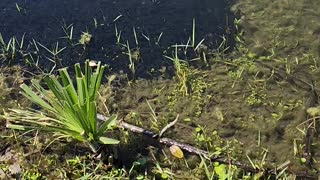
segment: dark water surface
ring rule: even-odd
[[[58,42],[60,48],[68,45],[66,40],[62,38],[66,36],[62,28],[72,25],[74,41],[78,41],[82,32],[88,31],[93,37],[89,45],[85,54],[78,56],[72,51],[68,49],[60,54],[62,64],[68,66],[88,58],[106,62],[116,69],[124,69],[121,67],[127,66],[128,62],[113,62],[116,58],[125,58],[118,55],[123,51],[116,47],[115,24],[118,30],[122,32],[121,38],[121,42],[124,43],[128,40],[131,47],[135,47],[133,31],[133,26],[136,30],[142,57],[148,69],[153,68],[157,68],[167,63],[162,56],[163,50],[168,47],[175,44],[186,44],[192,32],[192,19],[196,18],[196,39],[198,43],[202,38],[206,38],[205,43],[208,47],[215,48],[221,39],[221,36],[226,33],[227,26],[231,24],[228,20],[233,17],[228,11],[228,5],[227,1],[221,0],[117,0],[97,0],[93,1],[81,0],[20,0],[16,1],[8,0],[2,0],[0,3],[0,31],[6,41],[13,36],[21,38],[24,33],[26,42],[34,39],[49,48]],[[40,64],[46,64],[45,55],[41,59]],[[161,33],[163,33],[158,45],[155,44]]]

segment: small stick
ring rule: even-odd
[[[166,131],[177,123],[179,116],[179,114],[177,115],[175,120],[171,122],[162,129],[159,134],[159,137],[163,137],[162,136],[165,132]]]

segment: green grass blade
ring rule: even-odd
[[[101,67],[100,69],[100,64],[98,65],[99,69],[97,69],[97,79],[95,79],[94,88],[93,87],[92,97],[95,101],[98,95],[99,87],[100,89],[102,79],[106,66],[101,66]]]
[[[195,18],[193,18],[192,34],[192,41],[191,41],[193,49],[195,46],[195,39],[196,29],[196,25]]]
[[[100,128],[99,127],[97,134],[99,135],[97,136],[102,136],[104,132],[105,134],[106,130],[111,129],[112,129],[112,125],[113,127],[116,123],[117,117],[117,115],[114,115],[110,117],[99,126]]]
[[[96,121],[97,110],[96,106],[96,102],[91,102],[90,104],[90,108],[87,114],[87,120],[90,124],[90,128],[93,135],[94,135],[98,134],[95,132],[97,132],[96,127],[97,129],[96,124],[97,124]]]
[[[77,84],[78,98],[79,106],[83,106],[85,103],[86,95],[83,82],[84,82],[83,77],[82,78],[78,77],[76,79]]]
[[[77,99],[77,94],[71,79],[69,75],[69,73],[68,73],[66,68],[62,68],[64,69],[61,69],[59,73],[60,73],[60,76],[64,87],[68,87],[66,88],[68,93],[68,94],[71,98],[72,99],[72,103],[76,103],[78,102]]]
[[[55,76],[51,75],[50,76],[46,76],[44,79],[45,82],[48,87],[52,92],[59,102],[60,101],[65,99],[62,93],[62,87],[59,83]]]
[[[24,94],[28,99],[45,108],[53,112],[55,112],[55,109],[49,104],[42,99],[32,91],[30,87],[29,88],[26,84],[22,84],[21,87],[25,93]]]
[[[120,141],[115,139],[104,137],[100,137],[99,140],[100,143],[105,144],[119,144]]]

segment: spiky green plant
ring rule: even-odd
[[[15,36],[11,37],[9,41],[7,43],[5,42],[3,37],[1,33],[0,34],[0,60],[3,61],[8,61],[8,64],[10,64],[12,60],[14,60],[16,56],[16,38]]]
[[[189,94],[190,88],[190,86],[188,86],[190,80],[189,75],[188,69],[188,65],[187,61],[183,60],[180,60],[178,56],[178,45],[175,46],[175,51],[173,57],[165,56],[163,56],[169,59],[173,62],[177,79],[179,80],[179,84],[180,88],[179,88],[183,95],[184,96],[190,95]]]
[[[59,134],[65,137],[71,137],[87,143],[91,148],[93,152],[96,152],[96,148],[98,144],[116,144],[120,141],[114,139],[108,138],[104,136],[106,131],[111,130],[116,120],[116,115],[112,116],[101,124],[98,123],[97,118],[97,105],[96,101],[98,94],[98,92],[105,67],[99,62],[94,71],[89,65],[89,61],[85,61],[84,74],[82,71],[79,63],[75,64],[76,88],[65,67],[59,71],[60,76],[49,75],[44,77],[44,81],[46,85],[50,90],[46,90],[40,83],[38,80],[32,80],[31,88],[25,84],[21,86],[24,95],[33,102],[42,107],[45,111],[41,112],[37,110],[24,110],[12,109],[3,115],[12,124],[8,123],[8,128],[29,129],[36,128]]]

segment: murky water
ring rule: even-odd
[[[317,150],[319,142],[318,125],[310,135],[306,136],[312,127],[307,110],[313,107],[319,108],[319,37],[320,27],[318,23],[320,9],[317,0],[287,0],[271,1],[239,0],[230,5],[228,0],[97,0],[93,1],[83,0],[0,0],[0,32],[7,43],[14,35],[19,42],[24,37],[24,43],[21,52],[39,58],[39,67],[49,70],[56,65],[56,68],[72,66],[75,62],[82,62],[86,59],[102,61],[110,66],[111,74],[123,71],[131,76],[127,45],[135,59],[135,81],[132,86],[127,80],[131,79],[118,74],[116,81],[126,81],[113,94],[107,85],[102,93],[111,112],[116,112],[128,122],[138,124],[145,128],[156,129],[151,122],[149,101],[158,117],[161,127],[167,124],[179,113],[181,119],[166,135],[180,141],[206,148],[203,144],[197,142],[195,128],[204,127],[199,133],[213,135],[201,141],[209,141],[213,149],[220,146],[226,148],[227,152],[246,162],[248,156],[258,162],[263,161],[264,153],[268,152],[267,163],[275,167],[290,160],[290,172],[308,172],[312,169],[319,169],[320,156]],[[187,72],[189,79],[187,85],[189,96],[181,92],[180,79],[170,75],[176,75],[173,63],[166,56],[172,57],[175,45],[190,45],[194,20],[195,18],[195,43],[199,43],[204,38],[203,44],[208,48],[209,63],[202,66],[192,62]],[[217,56],[212,53],[221,41],[222,35],[226,37],[233,53]],[[189,61],[199,54],[190,48],[184,52],[184,47],[178,50],[180,58]],[[78,44],[83,31],[93,36],[87,45]],[[237,14],[236,24],[239,29],[235,34],[234,22],[235,18],[230,9]],[[48,51],[57,51],[56,64],[52,62],[53,55]],[[25,65],[26,61],[20,61],[18,56],[12,63]],[[238,38],[237,48],[232,49],[234,36]],[[139,77],[154,79],[149,82]],[[2,62],[0,56],[0,66],[9,61]]]
[[[59,54],[62,60],[62,64],[68,66],[88,58],[101,61],[108,63],[114,68],[123,70],[126,63],[115,62],[121,52],[115,45],[117,41],[116,30],[121,34],[121,38],[120,42],[125,44],[127,40],[132,48],[137,46],[135,42],[133,28],[135,28],[139,45],[144,61],[144,66],[151,66],[147,68],[142,68],[141,73],[147,69],[156,68],[166,64],[162,58],[163,50],[172,45],[177,44],[187,44],[188,40],[192,33],[192,19],[196,18],[196,41],[198,42],[205,37],[205,44],[210,47],[214,48],[221,41],[221,37],[230,25],[229,19],[233,18],[229,12],[226,1],[220,0],[185,0],[133,0],[129,1],[123,0],[99,0],[95,1],[77,0],[71,0],[67,1],[59,0],[24,0],[16,1],[4,0],[0,2],[0,31],[5,38],[8,39],[13,36],[21,38],[24,33],[26,42],[34,39],[50,49],[58,41],[60,48],[69,45],[64,37],[73,30],[73,38],[76,43],[80,39],[81,32],[89,32],[93,37],[88,48],[86,54],[79,57],[74,53],[67,50]],[[41,60],[42,64],[47,64],[46,60]]]

